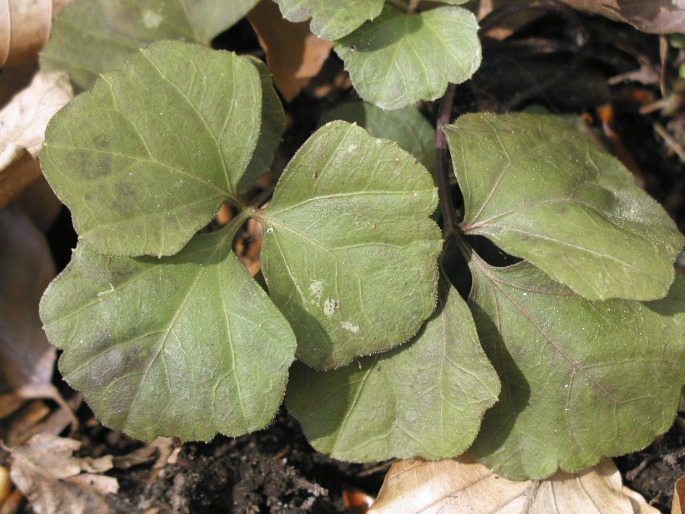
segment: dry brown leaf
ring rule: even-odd
[[[0,108],[4,107],[16,93],[28,86],[38,70],[38,63],[36,59],[27,63],[14,66],[8,66],[3,68],[0,74]]]
[[[620,474],[610,459],[605,460],[596,467],[574,474],[559,472],[549,480],[516,482],[499,477],[468,455],[459,458],[435,462],[415,461],[399,461],[393,464],[376,499],[369,512],[374,514],[405,513],[428,513],[449,512],[453,514],[483,512],[502,514],[546,514],[553,512],[560,514],[625,513],[659,514],[657,510],[642,501],[638,501],[624,494]]]
[[[671,514],[683,514],[685,511],[685,476],[679,478],[676,482],[674,487],[674,491],[672,503]]]
[[[39,514],[86,514],[95,512],[105,514],[111,512],[104,498],[105,494],[118,492],[118,484],[115,478],[103,476],[99,474],[112,468],[112,457],[107,456],[96,459],[72,457],[72,453],[80,449],[81,443],[77,441],[46,434],[37,434],[26,444],[12,450],[11,479],[29,500],[34,511]]]
[[[18,207],[27,214],[34,223],[41,231],[46,232],[52,225],[58,217],[62,207],[62,204],[53,191],[42,174],[33,182],[19,195],[15,199],[13,204]]]
[[[15,63],[29,59],[36,55],[44,45],[48,38],[50,30],[52,13],[52,0],[0,0],[0,67],[7,63]]]
[[[13,391],[6,391],[7,388],[3,387],[2,381],[0,381],[0,388],[2,389],[0,393],[0,420],[12,414],[25,404],[25,399],[20,396]]]
[[[565,3],[576,9],[594,14],[599,14],[614,20],[629,23],[641,31],[658,34],[665,34],[685,32],[685,0],[561,0]]]
[[[52,17],[68,0],[0,0],[0,67],[9,64],[24,62],[35,57],[46,42],[49,36]]]
[[[11,491],[11,483],[8,470],[4,467],[0,465],[0,506],[4,500],[8,497]]]
[[[122,456],[118,456],[113,458],[114,467],[121,469],[127,469],[131,467],[150,462],[155,461],[153,469],[160,469],[166,466],[170,457],[174,450],[173,439],[168,437],[159,437],[144,446]]]
[[[36,159],[40,153],[47,123],[58,110],[73,98],[73,91],[66,73],[56,72],[48,74],[37,73],[29,86],[16,95],[0,112],[0,207],[4,206],[15,196],[40,175],[40,169]]]
[[[55,270],[47,243],[43,235],[23,212],[12,205],[0,210],[0,379],[24,398],[50,398],[71,412],[51,382],[55,358],[55,351],[44,334],[38,312],[38,304],[44,290],[55,275]]]
[[[17,94],[0,112],[0,169],[4,168],[9,156],[17,152],[15,148],[24,149],[30,153],[33,158],[38,157],[44,138],[45,128],[48,122],[57,111],[73,98],[73,91],[67,74],[63,72],[43,73],[39,72],[34,77],[29,86]]]
[[[311,78],[317,75],[329,55],[334,43],[320,39],[311,33],[309,29],[309,22],[293,23],[284,20],[276,3],[271,0],[263,0],[246,16],[258,36],[260,44],[266,53],[268,66],[277,87],[287,101],[292,101],[309,82]]]
[[[41,169],[38,160],[33,158],[28,152],[21,150],[18,154],[13,162],[5,169],[0,169],[0,208],[4,207],[17,197],[32,184],[41,177]]]
[[[44,290],[55,275],[55,270],[47,243],[42,233],[34,226],[25,214],[12,206],[0,209],[0,371],[5,381],[14,389],[20,389],[26,386],[49,384],[52,376],[55,357],[55,350],[45,336],[38,314],[38,303]]]
[[[0,423],[0,444],[7,444],[13,447],[24,443],[31,437],[37,433],[42,433],[39,428],[41,423],[43,423],[50,415],[51,410],[44,401],[40,400],[27,401],[23,399],[19,410]],[[0,401],[9,395],[9,394],[0,396]],[[16,393],[12,393],[15,397],[20,398]]]

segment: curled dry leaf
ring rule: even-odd
[[[52,0],[0,0],[0,66],[10,63],[23,61],[37,54],[49,37],[52,12]]]
[[[685,32],[685,0],[561,0],[565,3],[576,9],[594,14],[600,14],[614,20],[628,23],[640,30],[646,32],[660,34],[678,33]]]
[[[575,474],[560,472],[548,480],[538,481],[512,481],[499,477],[466,453],[460,458],[435,462],[415,461],[399,461],[393,464],[376,499],[369,512],[374,514],[407,513],[428,513],[449,512],[454,514],[480,512],[503,514],[525,513],[530,514],[545,514],[551,512],[562,514],[581,513],[648,514],[659,514],[657,510],[650,506],[636,493],[626,494],[622,486],[620,474],[611,460],[605,459],[599,465]]]
[[[41,177],[41,171],[39,161],[31,157],[26,151],[19,149],[16,153],[11,156],[12,160],[7,168],[0,170],[0,208],[5,206],[16,198],[32,184]]]
[[[50,32],[52,15],[70,0],[0,0],[0,68],[6,64],[10,64],[27,61],[36,55],[46,42]]]
[[[9,495],[11,491],[11,483],[9,475],[9,471],[4,467],[0,465],[0,506]]]
[[[17,94],[12,100],[0,113],[0,125],[2,132],[0,139],[0,168],[4,167],[6,156],[15,152],[14,148],[25,149],[34,158],[38,156],[44,139],[44,134],[47,123],[57,111],[73,98],[73,93],[66,72],[54,72],[52,73],[37,73],[28,87]]]
[[[115,478],[103,476],[99,474],[112,468],[112,456],[106,456],[95,459],[89,458],[76,458],[71,455],[80,448],[81,442],[46,434],[37,434],[27,444],[11,450],[12,459],[11,476],[13,481],[29,500],[34,511],[38,514],[61,514],[67,512],[71,514],[85,514],[95,512],[105,514],[111,513],[103,495],[118,492],[118,483]]]
[[[13,204],[27,214],[36,226],[44,233],[48,231],[59,215],[62,208],[62,204],[52,190],[42,174],[33,182],[19,195],[14,199]]]
[[[247,15],[248,19],[258,36],[260,44],[266,53],[268,66],[277,87],[287,101],[294,99],[303,87],[307,85],[312,77],[316,76],[329,55],[334,43],[319,38],[310,32],[308,22],[292,23],[283,19],[277,5],[272,0],[263,0]]]
[[[73,92],[67,74],[62,72],[45,74],[38,73],[27,88],[18,93],[0,112],[0,207],[5,205],[28,185],[40,176],[40,169],[35,159],[40,153],[47,123],[58,110],[73,98]]]
[[[12,66],[5,66],[0,74],[0,108],[4,107],[18,92],[28,86],[38,70],[38,64],[36,60],[30,62]]]
[[[38,303],[44,290],[56,274],[47,243],[43,235],[24,214],[12,205],[0,210],[0,248],[8,251],[0,251],[0,380],[4,381],[20,396],[26,398],[49,397],[65,407],[64,402],[51,382],[55,358],[55,349],[49,343],[42,329],[38,313]]]
[[[685,476],[681,476],[676,482],[674,487],[674,491],[672,505],[671,514],[683,514],[685,511]]]

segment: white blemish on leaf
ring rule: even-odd
[[[113,284],[110,281],[109,286],[110,288],[107,290],[98,292],[97,295],[97,296],[101,296],[109,294],[115,291]]]
[[[310,301],[316,305],[320,305],[321,300],[323,292],[323,288],[324,282],[320,280],[316,280],[311,282],[309,286],[310,295],[314,298]]]
[[[340,306],[339,300],[335,299],[326,299],[324,303],[323,311],[326,316],[331,317]]]
[[[161,23],[162,19],[161,15],[151,10],[147,9],[143,11],[143,22],[146,28],[150,29],[159,27]]]
[[[340,324],[342,328],[349,331],[353,333],[357,333],[359,330],[359,326],[355,325],[348,321],[344,321]]]

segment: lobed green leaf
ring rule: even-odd
[[[356,90],[363,99],[384,109],[397,109],[411,105],[420,100],[434,100],[444,95],[449,83],[461,83],[470,78],[481,64],[481,48],[477,33],[478,25],[475,16],[464,8],[447,6],[415,14],[406,14],[388,5],[377,19],[365,24],[353,33],[337,41],[335,51],[343,60]]]
[[[363,102],[357,102],[340,106],[325,113],[322,117],[321,124],[336,120],[341,120],[357,124],[362,127],[373,137],[387,139],[395,142],[403,149],[417,158],[431,173],[435,172],[436,153],[435,148],[435,129],[421,113],[417,108],[409,107],[393,111],[385,111],[371,104]]]
[[[220,0],[139,0],[74,0],[60,10],[53,20],[50,39],[41,54],[41,68],[45,71],[66,70],[79,90],[89,90],[101,74],[119,69],[137,49],[163,39],[177,39],[209,45],[211,39],[237,22],[253,7],[257,4],[258,0],[232,0],[229,8]]]
[[[397,458],[445,459],[461,454],[470,446],[479,430],[483,413],[496,402],[499,391],[498,377],[480,345],[469,309],[457,291],[442,280],[438,308],[412,342],[380,355],[362,358],[346,367],[331,371],[315,371],[300,364],[293,366],[286,396],[286,405],[290,413],[299,421],[308,440],[317,451],[327,453],[338,459],[352,461],[370,461]]]
[[[343,366],[356,357],[385,351],[411,338],[434,309],[436,300],[437,260],[441,247],[441,233],[430,217],[437,205],[437,193],[429,173],[411,156],[390,141],[371,138],[362,128],[339,121],[323,126],[301,147],[284,172],[268,208],[255,216],[265,227],[262,251],[263,272],[272,298],[292,324],[298,338],[298,358],[311,367],[326,369]]]
[[[271,85],[250,59],[185,43],[166,41],[141,51],[122,70],[103,76],[92,90],[79,96],[55,116],[48,125],[42,157],[43,170],[54,191],[71,210],[76,230],[96,251],[117,255],[169,255],[177,252],[214,216],[223,201],[236,201],[240,182],[249,166],[251,178],[264,165],[265,155],[256,165],[253,156],[256,148],[271,155],[278,141],[283,114],[268,113],[262,116],[262,105],[272,110],[280,108]]]
[[[41,315],[49,340],[63,351],[59,365],[65,380],[81,392],[100,420],[112,429],[121,430],[136,438],[148,440],[158,436],[175,436],[187,440],[208,440],[218,433],[236,436],[262,428],[270,422],[282,402],[289,367],[294,358],[296,343],[291,329],[283,317],[231,250],[232,233],[224,231],[198,236],[177,255],[162,260],[99,255],[81,243],[68,267],[48,288],[41,303]]]
[[[465,233],[485,236],[510,254],[527,260],[583,297],[593,300],[620,298],[639,300],[657,299],[666,295],[674,277],[673,262],[683,246],[684,239],[661,206],[636,186],[630,174],[617,160],[598,149],[594,144],[563,121],[550,116],[529,114],[494,115],[490,114],[468,114],[445,128],[457,178],[463,192],[466,212],[461,226]]]
[[[584,299],[551,279],[540,270],[525,262],[506,268],[493,268],[474,255],[470,263],[473,276],[473,287],[469,301],[483,347],[499,373],[502,389],[499,402],[486,414],[479,435],[470,451],[496,473],[515,480],[547,478],[560,468],[570,473],[595,464],[604,456],[615,456],[641,449],[670,428],[679,403],[681,387],[685,382],[685,347],[682,328],[685,321],[685,279],[678,277],[666,298],[646,303],[622,300],[595,302]]]
[[[302,22],[311,18],[310,28],[313,33],[324,39],[331,41],[338,39],[352,32],[368,20],[372,20],[381,13],[385,0],[347,0],[343,2],[336,0],[275,0],[279,7],[284,18],[292,22]]]

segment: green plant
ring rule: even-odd
[[[267,426],[283,400],[315,448],[341,459],[360,461],[419,456],[437,460],[470,451],[500,474],[514,478],[545,478],[561,467],[569,472],[644,446],[671,424],[684,380],[685,284],[671,266],[684,240],[660,206],[637,187],[624,167],[559,117],[530,114],[467,114],[448,125],[453,88],[443,103],[437,139],[443,158],[448,146],[464,205],[463,219],[458,219],[445,160],[436,161],[436,189],[420,137],[393,136],[402,144],[375,138],[359,125],[339,120],[323,125],[300,148],[283,173],[267,206],[268,195],[251,196],[255,178],[269,167],[284,128],[284,114],[265,65],[254,59],[183,42],[149,42],[171,36],[205,41],[250,8],[208,27],[202,25],[213,2],[200,2],[199,14],[175,13],[190,28],[173,30],[156,2],[76,2],[65,10],[63,21],[88,15],[142,21],[143,27],[103,26],[108,38],[117,40],[113,68],[129,58],[132,46],[146,45],[118,71],[107,73],[51,120],[42,157],[43,171],[57,194],[70,207],[80,240],[70,266],[49,286],[40,307],[49,339],[63,351],[59,366],[66,380],[82,392],[103,423],[142,439],[169,434],[186,439],[209,439],[218,432],[235,436]],[[313,16],[312,30],[335,40],[360,95],[386,109],[442,97],[448,84],[467,80],[480,63],[476,18],[462,7],[444,6],[416,14],[368,0],[354,2],[343,17],[337,1],[278,1],[286,17],[299,20]],[[232,240],[250,217],[263,225],[262,267],[266,290],[247,272],[232,250]],[[472,236],[483,236],[522,262],[501,269],[488,263],[471,247]],[[57,32],[42,61],[47,68],[82,44],[77,32]],[[411,109],[384,114],[370,106],[359,106],[376,136],[385,124],[419,115]],[[214,232],[198,234],[225,201],[238,213],[228,225]],[[447,278],[471,274],[473,285],[467,304]],[[88,88],[96,73],[77,66]],[[439,204],[442,232],[433,217]],[[351,120],[358,111],[336,114]]]

